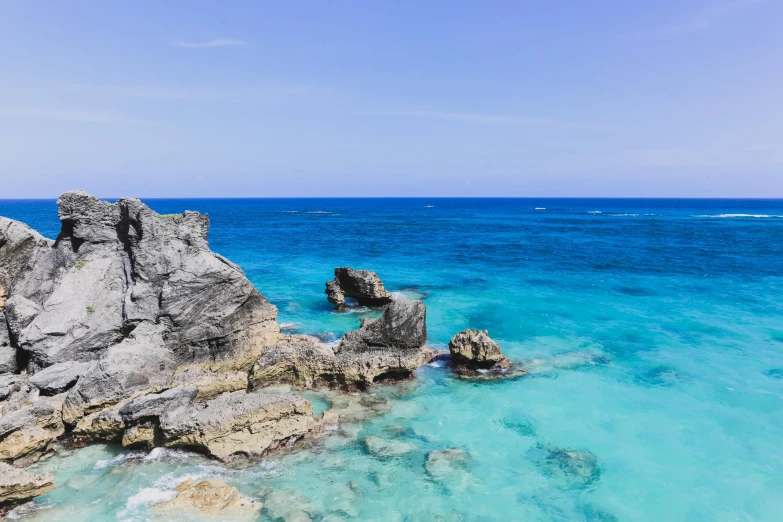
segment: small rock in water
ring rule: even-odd
[[[369,436],[365,438],[365,444],[369,452],[376,456],[383,457],[394,457],[403,455],[410,452],[415,448],[410,444],[405,442],[385,439],[375,436]]]
[[[263,503],[246,498],[234,487],[229,485],[218,479],[207,479],[197,483],[189,478],[176,487],[176,495],[173,499],[152,505],[149,512],[155,518],[167,519],[171,518],[183,520],[206,517],[233,520],[257,520]]]
[[[325,292],[329,301],[334,304],[340,309],[345,308],[346,298],[355,299],[360,306],[384,306],[392,302],[392,294],[386,291],[382,282],[376,273],[368,270],[355,270],[349,267],[335,268],[335,278],[327,282]]]
[[[453,369],[457,376],[464,379],[485,380],[491,380],[515,378],[523,376],[527,373],[524,369],[516,365],[503,355],[497,343],[490,338],[487,331],[480,331],[468,329],[454,335],[449,344],[449,351],[451,356]],[[435,358],[442,357],[438,353]]]

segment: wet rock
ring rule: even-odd
[[[261,456],[268,450],[281,446],[302,437],[316,426],[311,403],[301,397],[270,394],[248,394],[244,392],[233,392],[205,402],[194,402],[187,406],[167,411],[160,417],[160,427],[164,437],[166,446],[188,447],[208,453],[220,459],[226,459],[235,454]]]
[[[54,395],[65,392],[68,389],[86,372],[90,365],[84,362],[68,361],[48,367],[32,376],[29,382],[44,395]]]
[[[379,320],[365,320],[359,330],[348,332],[338,347],[333,349],[312,337],[299,335],[282,337],[281,342],[266,349],[254,366],[250,380],[255,388],[271,384],[288,383],[310,388],[321,384],[363,388],[385,378],[408,378],[415,369],[431,355],[426,346],[426,307],[421,301],[395,300],[385,311]]]
[[[472,369],[488,369],[497,367],[497,365],[507,365],[508,360],[502,353],[498,344],[490,338],[487,331],[479,331],[471,329],[467,329],[454,335],[449,343],[449,350],[451,354],[454,366],[466,366]]]
[[[297,492],[284,490],[275,490],[268,493],[264,496],[264,507],[267,515],[273,520],[287,522],[308,522],[318,515],[318,509],[303,495]]]
[[[54,489],[55,485],[51,474],[34,475],[23,470],[2,462],[0,462],[0,507],[10,506],[23,503]]]
[[[386,291],[382,282],[375,272],[364,270],[355,270],[349,267],[335,268],[335,279],[326,283],[326,293],[330,302],[340,307],[344,306],[346,297],[355,299],[361,306],[384,306],[392,302],[392,295]]]
[[[410,444],[405,442],[394,440],[385,439],[375,436],[367,436],[364,441],[369,452],[374,455],[380,457],[395,457],[403,455],[413,451],[414,447]]]
[[[162,518],[182,520],[191,519],[199,519],[240,520],[252,521],[257,519],[263,504],[241,495],[237,488],[229,485],[218,479],[212,478],[195,483],[190,477],[176,487],[176,495],[173,499],[156,504],[149,508],[149,513],[155,518]]]

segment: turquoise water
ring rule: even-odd
[[[734,521],[783,520],[783,201],[651,200],[453,200],[432,199],[292,200],[148,200],[153,209],[167,213],[188,209],[210,212],[212,248],[241,265],[250,279],[278,308],[286,332],[318,334],[331,342],[375,312],[355,307],[342,314],[332,311],[322,291],[335,265],[376,270],[391,291],[425,299],[431,345],[443,348],[453,334],[466,327],[487,329],[511,359],[529,365],[530,375],[515,381],[471,383],[453,378],[447,368],[428,366],[418,371],[415,381],[377,388],[373,393],[389,401],[360,423],[291,454],[272,456],[259,464],[226,466],[191,454],[157,449],[151,454],[124,452],[115,447],[97,446],[60,453],[35,468],[54,472],[58,488],[17,514],[32,519],[144,520],[149,503],[170,497],[172,488],[186,476],[217,476],[260,499],[269,488],[286,493],[318,520],[435,520]],[[21,219],[52,238],[59,229],[54,202],[0,201],[0,215]],[[404,442],[410,449],[404,455],[380,458],[369,453],[363,441],[368,434]],[[425,466],[429,452],[452,448],[462,450],[463,459],[444,469]],[[563,449],[582,453],[586,459],[581,467],[563,456]],[[311,395],[320,411],[340,399]]]

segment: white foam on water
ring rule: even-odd
[[[601,213],[603,212],[595,210],[597,211],[590,211],[587,213],[592,214],[603,214]]]
[[[297,213],[300,211],[296,210],[288,210],[284,211],[281,212],[285,213]]]
[[[434,208],[434,205],[426,205],[425,208]]]
[[[144,488],[135,494],[128,498],[124,509],[117,516],[122,517],[127,516],[138,508],[172,499],[177,493],[172,489],[168,490],[164,490],[153,487],[149,488]]]
[[[546,208],[544,207],[536,207],[535,210],[546,210]]]
[[[126,462],[127,460],[145,457],[143,453],[138,451],[128,451],[117,455],[110,459],[106,459],[98,460],[94,465],[93,469],[97,470],[115,466],[116,465]]]
[[[306,213],[311,214],[332,214],[332,212],[328,211],[322,211],[318,210],[320,211],[309,211]]]
[[[160,447],[156,447],[143,457],[143,460],[150,461],[165,459],[173,460],[174,459],[183,459],[195,456],[195,454],[181,449],[176,449]]]
[[[701,218],[783,218],[783,215],[756,214],[744,214],[740,213],[734,214],[730,213],[728,214],[702,215],[696,215],[692,217]]]

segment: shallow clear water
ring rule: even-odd
[[[531,374],[515,381],[471,383],[452,378],[447,368],[424,366],[413,382],[376,388],[376,394],[389,398],[388,410],[347,433],[333,436],[312,447],[247,466],[225,466],[196,455],[159,449],[145,456],[102,445],[61,453],[36,466],[54,472],[58,488],[18,514],[33,519],[145,520],[147,504],[170,497],[172,488],[185,476],[218,476],[250,495],[262,496],[265,487],[306,496],[317,518],[377,520],[623,520],[711,521],[782,520],[783,506],[783,201],[502,199],[494,200],[392,199],[292,200],[148,200],[153,209],[167,213],[191,209],[211,214],[211,247],[239,264],[253,282],[278,308],[286,332],[325,334],[326,341],[335,340],[373,312],[359,308],[340,313],[332,311],[322,291],[335,265],[376,270],[390,290],[425,299],[431,344],[443,348],[453,334],[466,327],[487,329],[511,359],[528,364]],[[59,228],[54,202],[0,202],[0,214],[25,221],[52,238]],[[368,434],[410,443],[411,452],[382,460],[368,453],[362,441]],[[443,472],[424,469],[429,452],[449,448],[463,449],[466,460]],[[562,449],[589,452],[597,461],[577,470],[562,459]],[[317,410],[329,407],[328,398],[317,398]]]

